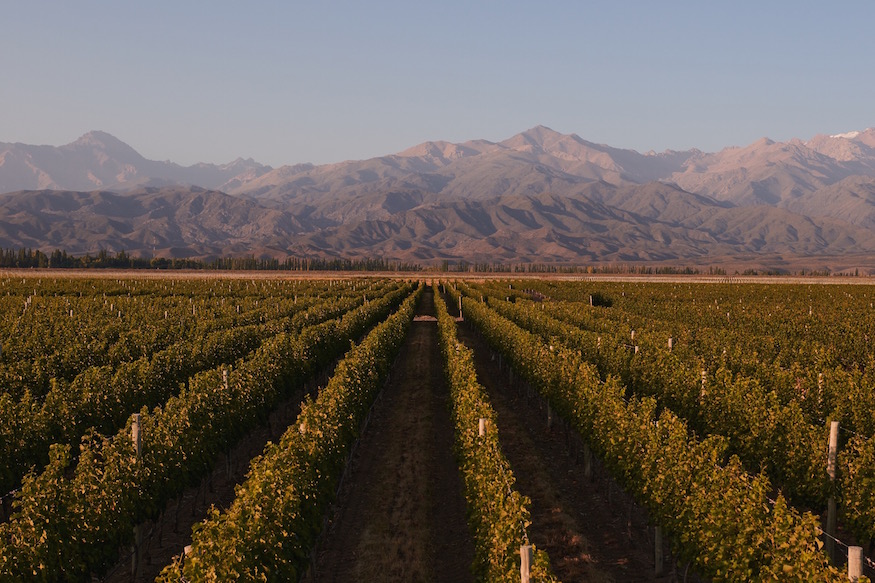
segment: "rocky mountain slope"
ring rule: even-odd
[[[150,162],[110,135],[94,132],[62,148],[0,144],[0,190],[17,190],[0,196],[0,246],[22,246],[85,252],[100,248],[158,255],[201,256],[230,254],[380,257],[428,263],[444,259],[514,262],[655,262],[702,265],[734,260],[778,266],[787,264],[842,268],[875,263],[875,130],[780,143],[764,139],[747,146],[708,154],[696,150],[645,154],[593,143],[539,126],[498,143],[481,140],[462,143],[428,142],[390,156],[319,166],[304,164],[273,169],[242,159],[226,166],[198,165],[185,168],[166,162]]]

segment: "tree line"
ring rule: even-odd
[[[0,268],[62,268],[85,269],[91,268],[142,269],[229,270],[320,271],[421,271],[422,265],[404,262],[367,258],[314,258],[288,257],[282,260],[274,258],[257,258],[253,256],[208,258],[174,258],[156,257],[148,258],[133,256],[122,250],[114,254],[106,250],[101,250],[96,254],[73,255],[63,250],[56,250],[48,254],[38,249],[22,248],[10,248],[0,251]]]

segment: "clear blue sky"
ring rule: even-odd
[[[150,158],[181,163],[226,162],[243,155],[273,165],[303,162],[324,163],[389,154],[427,140],[504,139],[539,123],[596,142],[643,151],[697,147],[707,151],[753,142],[764,135],[779,140],[875,127],[875,2],[744,1],[740,2],[569,1],[565,2],[464,1],[244,2],[179,0],[138,1],[4,1],[0,29],[0,141],[61,145],[94,128],[111,133]]]

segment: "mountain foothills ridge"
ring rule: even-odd
[[[105,249],[145,255],[209,257],[217,255],[371,257],[426,263],[448,260],[593,264],[610,262],[832,269],[875,268],[875,129],[778,143],[767,139],[709,154],[698,150],[639,153],[595,143],[539,126],[503,141],[427,142],[390,156],[324,165],[301,164],[274,168],[241,158],[225,165],[201,164],[187,167],[148,160],[109,133],[91,132],[61,147],[0,143],[0,203],[0,245],[82,253]]]
[[[271,167],[262,165],[250,160],[238,159],[225,165],[201,164],[185,167],[169,162],[159,162],[148,160],[122,141],[105,132],[91,131],[73,142],[59,147],[0,143],[0,192],[45,189],[88,191],[96,189],[128,189],[139,186],[161,186],[173,184],[196,184],[205,188],[222,189],[233,187],[240,181],[250,180],[270,171]]]

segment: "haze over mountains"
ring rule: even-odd
[[[539,126],[500,142],[479,140],[462,143],[427,142],[390,156],[318,166],[302,164],[274,169],[242,158],[225,165],[201,164],[188,167],[148,160],[111,135],[96,131],[61,147],[0,143],[0,205],[0,245],[82,253],[105,249],[146,255],[199,256],[223,255],[377,257],[427,263],[448,259],[484,262],[558,262],[584,264],[603,262],[654,262],[685,265],[745,264],[770,267],[793,266],[840,269],[875,266],[875,129],[780,143],[765,138],[745,147],[706,153],[696,150],[644,154],[594,143]]]
[[[138,186],[162,186],[172,184],[196,184],[205,188],[218,189],[235,187],[235,180],[251,180],[273,169],[250,160],[238,159],[226,165],[199,164],[185,168],[173,163],[147,160],[127,144],[104,132],[92,131],[69,144],[58,147],[0,143],[0,192],[46,189],[88,191],[99,189],[128,189]]]

